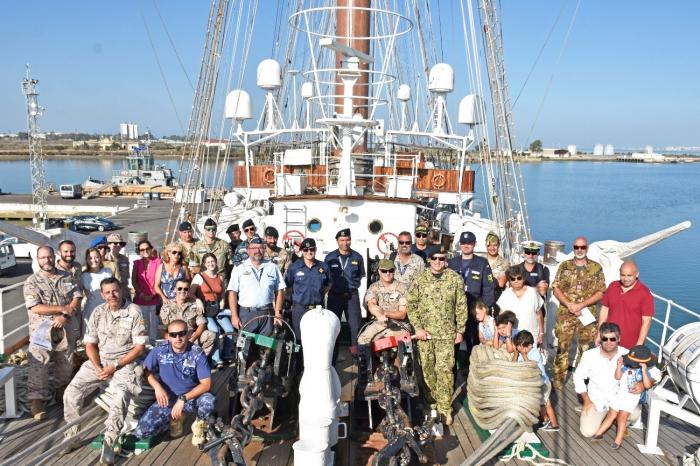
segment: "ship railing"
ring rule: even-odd
[[[23,298],[19,304],[6,308],[7,303],[6,298],[7,294],[23,286],[24,282],[20,282],[0,289],[0,359],[4,357],[5,352],[8,347],[7,342],[13,340],[16,342],[22,341],[24,337],[28,337],[28,321],[12,329],[5,329],[6,318],[10,315],[19,311],[26,313],[26,309]]]
[[[656,302],[661,302],[665,307],[662,318],[657,317],[657,312],[652,318],[652,327],[647,338],[648,342],[658,348],[658,359],[660,363],[663,359],[663,352],[662,350],[668,339],[680,326],[692,322],[700,322],[700,314],[659,295],[651,293],[655,300],[655,309],[656,307]],[[660,336],[657,342],[651,334],[658,334],[659,330],[660,325]]]

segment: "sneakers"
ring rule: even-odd
[[[621,446],[621,444],[613,442],[611,445],[611,448],[614,450],[618,450]]]
[[[599,441],[603,439],[603,435],[601,434],[597,434],[592,437],[592,441]]]
[[[43,400],[35,399],[31,401],[31,414],[34,419],[38,421],[43,420],[46,416],[46,412]]]
[[[561,429],[558,425],[554,427],[549,419],[540,425],[539,430],[546,432],[557,432]]]
[[[169,434],[171,438],[177,438],[183,435],[184,427],[184,416],[182,416],[177,420],[173,420],[171,417],[169,428]]]
[[[80,446],[80,440],[77,436],[80,428],[79,425],[75,425],[67,429],[64,433],[64,441],[68,441],[64,447],[62,451],[61,449],[61,454],[67,454],[79,448]]]
[[[196,419],[193,423],[191,427],[192,433],[192,444],[197,447],[198,447],[205,443],[206,439],[205,434],[206,436],[206,425],[204,419]]]
[[[100,458],[100,463],[107,465],[113,465],[115,462],[115,450],[116,436],[108,432],[104,436]]]

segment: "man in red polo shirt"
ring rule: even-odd
[[[636,264],[631,261],[625,261],[620,268],[620,280],[612,282],[608,287],[602,299],[598,326],[607,321],[617,323],[621,329],[620,346],[629,349],[636,345],[643,345],[648,334],[654,314],[654,306],[652,294],[648,288],[639,281],[639,274]],[[596,339],[596,346],[600,341]]]

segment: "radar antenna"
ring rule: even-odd
[[[36,86],[39,81],[30,77],[30,67],[28,63],[26,66],[26,77],[22,81],[22,88],[26,99],[27,111],[28,140],[29,144],[30,166],[32,189],[32,206],[33,214],[32,218],[34,227],[42,229],[46,229],[47,217],[47,188],[45,179],[44,162],[42,144],[40,137],[38,120],[45,108],[38,106],[38,94],[36,91]]]

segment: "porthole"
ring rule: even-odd
[[[376,234],[380,233],[383,229],[383,225],[381,221],[377,220],[374,220],[369,223],[368,228],[371,234]]]
[[[307,229],[312,233],[316,233],[320,231],[322,226],[322,225],[321,221],[317,218],[313,218],[307,222]]]

